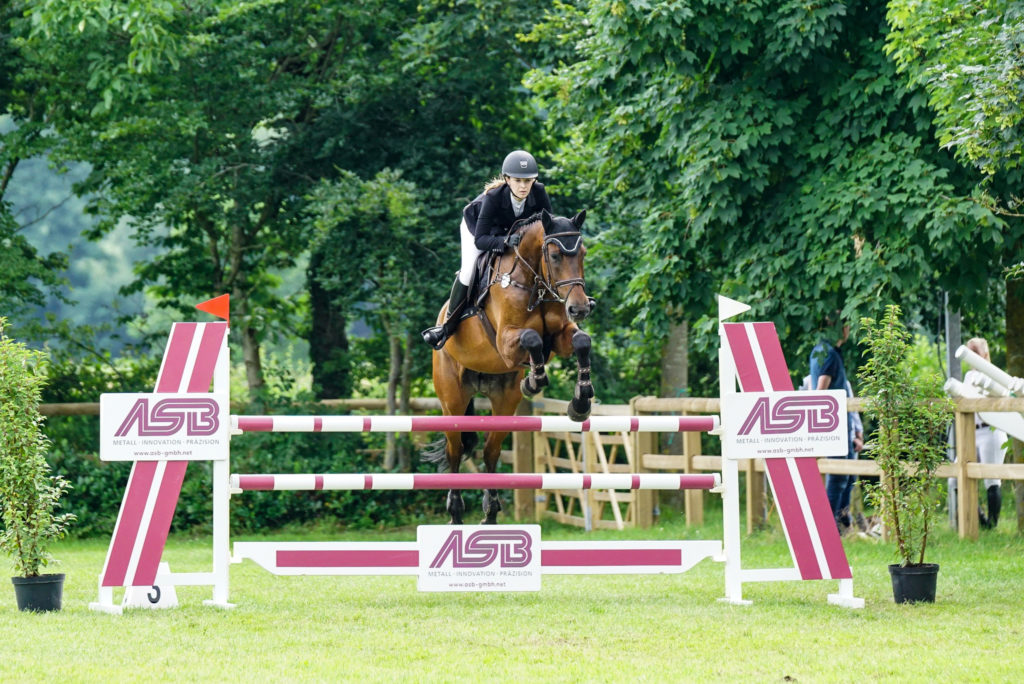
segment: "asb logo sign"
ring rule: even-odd
[[[207,436],[216,434],[220,427],[218,403],[208,398],[179,398],[157,400],[150,409],[150,397],[143,397],[136,400],[128,415],[115,433],[115,437],[138,436],[143,437],[176,435],[185,425],[187,436]]]
[[[724,451],[730,458],[757,458],[846,456],[849,450],[848,422],[845,391],[840,390],[761,393],[741,393],[730,396],[723,409]]]
[[[111,461],[161,460],[220,460],[227,457],[229,419],[227,394],[182,393],[178,394],[101,394],[100,455],[102,460]]]
[[[802,395],[783,397],[772,403],[768,396],[761,396],[757,398],[753,407],[739,431],[739,435],[748,435],[755,431],[761,434],[792,434],[804,428],[811,433],[826,433],[835,431],[839,423],[839,402],[832,396],[809,396]]]
[[[510,526],[458,526],[418,526],[417,540],[419,548],[420,568],[418,587],[421,591],[512,591],[539,590],[541,571],[539,552],[540,546],[540,529],[538,525]]]
[[[454,529],[430,565],[431,568],[442,568],[449,559],[453,568],[474,568],[491,566],[497,561],[499,568],[513,567],[518,568],[528,566],[532,558],[532,541],[530,536],[522,530],[511,529],[507,531],[485,530],[474,532],[464,539],[462,530]]]

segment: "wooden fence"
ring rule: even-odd
[[[510,464],[515,472],[549,472],[630,473],[668,471],[691,473],[721,471],[721,456],[702,453],[702,433],[679,433],[677,453],[664,453],[659,445],[660,433],[586,433],[514,433],[512,449],[502,452],[502,462]],[[515,490],[513,516],[518,520],[551,519],[591,529],[651,526],[659,494],[654,491],[549,491]],[[984,464],[976,462],[974,413],[979,412],[1024,412],[1024,398],[955,399],[955,460],[940,467],[935,477],[956,479],[958,528],[961,538],[978,538],[978,479],[1024,480],[1024,463]],[[718,398],[670,398],[636,397],[627,405],[594,404],[593,415],[708,415],[720,413]],[[763,460],[749,460],[740,465],[746,481],[746,513],[748,533],[760,525],[768,514],[769,499],[765,485]],[[822,474],[847,474],[870,477],[880,476],[876,463],[868,458],[854,460],[821,458],[818,462]],[[99,403],[45,404],[40,407],[42,415],[99,415]],[[702,525],[705,492],[693,489],[682,494],[688,524]],[[564,414],[568,402],[542,398],[520,404],[520,414]],[[337,399],[320,402],[335,408],[381,412],[387,407],[384,399]],[[413,413],[437,413],[441,406],[436,398],[413,398],[409,404]],[[862,399],[854,398],[847,403],[850,411],[862,410]],[[489,410],[489,401],[477,399],[477,410]]]

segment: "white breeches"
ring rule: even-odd
[[[1003,464],[1005,457],[1004,443],[1008,440],[1005,432],[991,427],[977,427],[976,432],[976,442],[977,458],[980,463],[989,464]],[[986,489],[993,485],[1000,485],[1002,480],[985,478],[984,485]]]
[[[463,218],[460,227],[461,255],[461,265],[458,278],[463,285],[468,286],[472,283],[476,262],[481,252],[475,245],[475,241],[474,237],[470,232]]]

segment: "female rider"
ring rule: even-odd
[[[445,321],[441,324],[422,331],[423,339],[435,349],[440,350],[457,328],[463,312],[478,257],[484,250],[502,254],[507,247],[518,245],[519,235],[507,235],[517,219],[528,217],[543,209],[552,212],[551,204],[543,185],[537,181],[538,167],[534,157],[526,151],[516,150],[506,156],[502,165],[501,176],[489,182],[483,192],[464,208],[460,229],[461,241],[461,267],[452,288]]]

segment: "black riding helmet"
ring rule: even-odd
[[[531,154],[523,150],[517,150],[510,153],[506,156],[502,165],[502,175],[517,178],[537,178],[539,174],[536,161]]]

